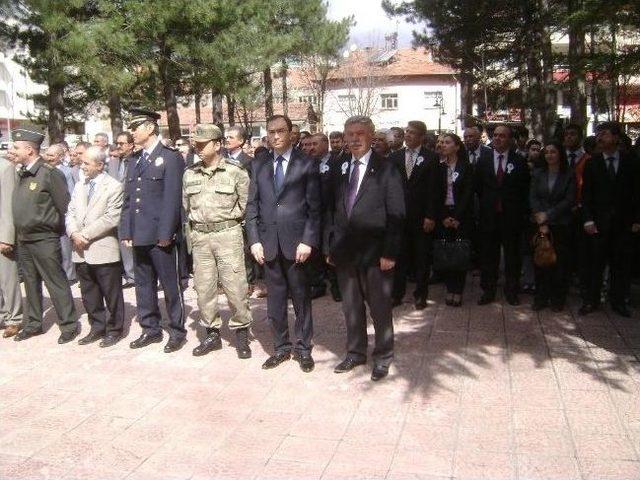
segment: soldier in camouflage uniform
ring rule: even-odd
[[[239,161],[223,156],[222,149],[224,139],[219,128],[213,124],[197,125],[193,138],[197,152],[202,160],[186,170],[183,179],[183,205],[188,223],[188,235],[193,253],[194,283],[203,324],[207,330],[207,336],[193,351],[194,356],[200,356],[221,348],[220,328],[222,323],[217,303],[219,281],[228,300],[232,314],[228,327],[236,332],[236,346],[238,357],[243,359],[252,357],[247,336],[252,319],[249,307],[244,252],[242,225],[248,195],[249,179],[248,174]]]

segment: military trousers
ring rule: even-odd
[[[17,265],[15,260],[0,253],[0,324],[6,325],[21,324],[23,317],[22,302]]]
[[[75,331],[78,326],[78,317],[68,280],[62,266],[62,258],[60,241],[58,237],[53,237],[35,241],[21,242],[18,249],[18,257],[25,287],[26,297],[26,316],[23,322],[23,330],[34,331],[42,329],[43,309],[43,296],[42,285],[43,281],[48,291],[57,316],[57,323],[63,333]]]
[[[251,326],[252,318],[249,307],[248,288],[245,265],[243,236],[241,226],[237,225],[231,228],[217,232],[204,233],[195,231],[191,233],[194,274],[194,287],[197,293],[197,301],[201,316],[201,324],[207,328],[220,328],[222,324],[218,304],[218,283],[220,283],[228,301],[231,314],[228,324],[230,329],[245,328]]]

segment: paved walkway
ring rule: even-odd
[[[327,297],[314,302],[316,371],[304,375],[293,361],[271,371],[260,370],[270,348],[264,301],[253,300],[254,326],[253,360],[239,361],[231,345],[200,359],[193,356],[197,310],[193,288],[187,291],[189,342],[179,353],[163,354],[161,343],[135,352],[127,344],[140,333],[134,319],[128,339],[107,351],[96,346],[57,345],[58,329],[54,325],[45,335],[24,342],[0,341],[0,479],[126,479],[130,480],[215,479],[407,479],[640,480],[640,324],[638,318],[627,320],[605,312],[578,319],[575,305],[565,314],[532,313],[528,304],[515,308],[499,304],[477,307],[476,277],[462,309],[443,306],[441,285],[431,289],[435,302],[423,312],[414,312],[410,303],[396,309],[396,360],[386,381],[375,384],[369,380],[371,365],[340,376],[331,371],[344,354],[344,328],[339,307]],[[126,290],[128,320],[135,315],[133,290]],[[48,326],[55,314],[47,311]]]

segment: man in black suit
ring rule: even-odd
[[[267,131],[272,151],[257,158],[253,165],[246,215],[247,235],[252,254],[258,263],[264,266],[268,292],[267,301],[267,314],[274,334],[275,354],[265,361],[262,368],[271,369],[289,359],[293,350],[302,370],[309,373],[315,366],[311,355],[313,330],[310,291],[306,275],[305,264],[314,249],[319,247],[321,220],[321,200],[320,183],[317,163],[292,146],[292,125],[290,119],[283,115],[274,115],[267,120]],[[290,342],[287,315],[288,296],[291,296],[296,314],[295,329],[296,341],[295,346]]]
[[[435,213],[429,199],[429,193],[436,179],[438,159],[434,154],[423,147],[423,141],[427,131],[426,125],[420,121],[410,121],[405,131],[404,139],[406,147],[391,153],[387,159],[396,166],[401,174],[405,196],[406,218],[402,247],[397,260],[393,290],[393,305],[400,305],[405,294],[407,278],[410,268],[414,268],[416,287],[414,293],[415,308],[419,310],[426,308],[428,292],[428,280],[430,272],[430,254],[432,239],[432,233],[435,227]]]
[[[512,305],[519,305],[518,293],[521,265],[521,237],[525,223],[527,211],[530,173],[526,161],[511,149],[513,132],[507,125],[499,125],[494,129],[492,155],[480,158],[475,168],[475,188],[479,198],[479,220],[478,224],[480,240],[481,286],[484,292],[477,304],[482,305],[494,302],[496,294],[500,256],[500,248],[504,248],[505,272],[504,294],[507,302]]]
[[[582,203],[584,220],[584,229],[588,237],[588,282],[584,303],[579,312],[582,316],[594,311],[599,307],[604,268],[609,262],[610,272],[610,283],[609,300],[613,311],[625,317],[630,317],[631,313],[627,305],[630,286],[630,273],[632,254],[633,234],[640,232],[640,208],[638,188],[640,184],[637,161],[631,153],[623,153],[620,148],[621,126],[616,122],[603,122],[596,127],[597,140],[600,153],[595,154],[586,164],[583,177]]]
[[[463,135],[464,143],[467,150],[470,165],[474,166],[479,162],[480,158],[492,155],[492,150],[481,143],[482,127],[477,125],[476,125],[465,128]]]
[[[348,119],[345,124],[345,138],[352,154],[351,158],[341,164],[335,190],[333,212],[325,232],[324,248],[328,263],[335,265],[343,300],[343,308],[347,329],[347,356],[335,369],[336,374],[348,371],[367,362],[367,326],[366,305],[368,305],[375,329],[375,347],[373,353],[374,366],[371,378],[376,381],[386,377],[393,355],[394,340],[391,297],[395,260],[400,252],[405,209],[401,174],[395,166],[372,152],[371,143],[375,130],[373,123],[369,117],[357,116]]]

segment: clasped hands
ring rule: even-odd
[[[295,260],[296,263],[304,263],[308,259],[312,252],[312,247],[309,246],[303,243],[299,243],[296,249]],[[254,258],[259,265],[263,265],[265,261],[264,254],[264,249],[261,243],[257,242],[250,246],[251,253]]]

